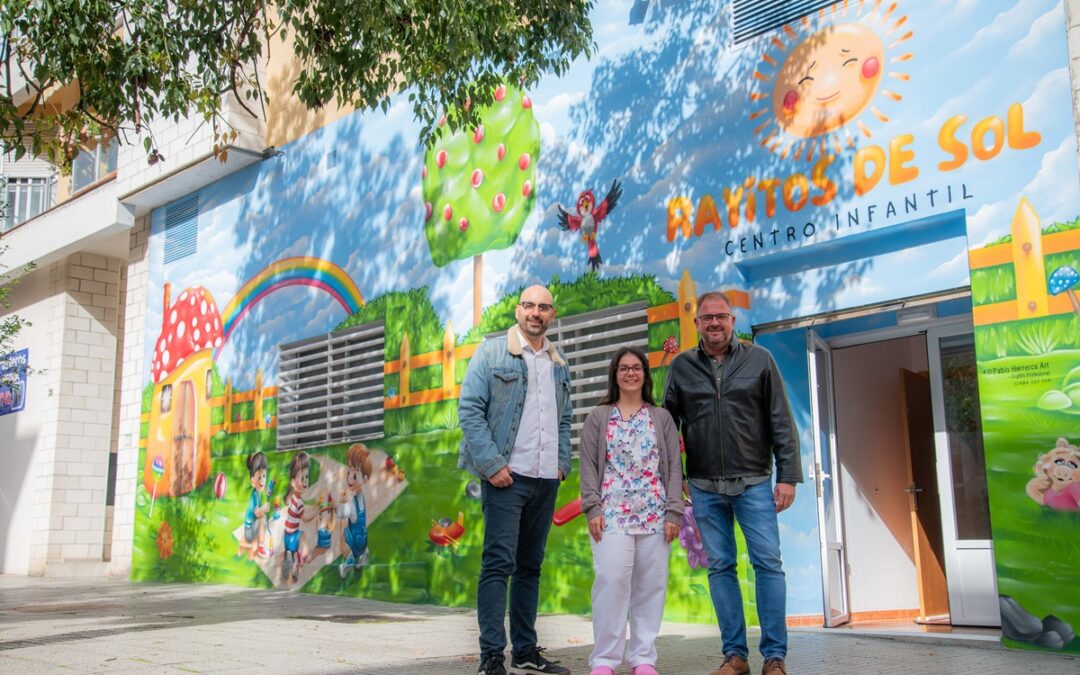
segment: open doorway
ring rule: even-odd
[[[877,317],[875,329],[865,330],[867,319],[816,319],[813,328],[806,328],[814,416],[816,467],[826,626],[890,621],[908,624],[984,626],[999,625],[994,567],[990,538],[973,342],[969,317],[963,315],[940,319],[932,311],[913,325]]]

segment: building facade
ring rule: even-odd
[[[3,571],[34,574],[113,573],[140,579],[209,581],[448,605],[473,603],[482,537],[478,486],[457,467],[459,385],[476,343],[512,324],[516,293],[531,282],[551,285],[560,315],[553,333],[572,361],[576,425],[600,394],[606,353],[626,342],[646,348],[659,385],[672,355],[697,344],[692,321],[696,293],[717,288],[731,292],[741,336],[767,346],[777,358],[800,430],[806,484],[781,522],[792,622],[832,625],[883,617],[1001,628],[1010,646],[1080,651],[1071,627],[1080,622],[1075,565],[1080,489],[1080,205],[1073,86],[1080,6],[1046,0],[991,3],[869,2],[822,3],[806,16],[762,17],[725,2],[599,3],[593,16],[598,52],[528,92],[503,85],[481,127],[423,146],[403,98],[383,113],[336,111],[325,119],[276,104],[262,121],[234,113],[242,132],[224,165],[210,157],[208,131],[169,125],[158,131],[166,161],[149,167],[137,148],[119,148],[113,173],[103,148],[92,153],[96,180],[4,234],[6,265],[38,262],[13,293],[13,310],[34,322],[19,338],[31,367],[21,408],[0,417],[0,432],[13,440],[4,468]],[[586,612],[591,561],[573,474],[561,489],[545,574],[544,611]],[[707,582],[691,538],[674,547],[667,611],[671,618],[711,621]],[[302,452],[310,468],[300,570],[283,570],[281,505]],[[348,570],[342,508],[360,494],[366,506],[367,566]],[[572,229],[585,195],[608,206],[594,233]],[[363,442],[371,465],[358,494],[347,478]],[[272,505],[250,542],[244,531],[252,498]],[[249,469],[261,452],[270,482],[257,490]],[[288,65],[287,44],[270,49],[269,71]],[[745,557],[740,577],[753,587]]]

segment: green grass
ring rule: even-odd
[[[973,304],[978,305],[993,303],[1016,299],[1015,276],[1012,264],[1006,264],[971,270],[971,283]]]
[[[442,364],[437,364],[430,366],[411,370],[409,384],[409,388],[411,392],[420,391],[442,387]]]
[[[343,581],[334,565],[322,568],[301,591],[391,601],[469,607],[474,605],[483,539],[481,503],[466,496],[466,485],[473,478],[456,467],[460,430],[444,430],[366,442],[369,447],[385,451],[405,473],[409,486],[369,527],[370,565]],[[156,500],[153,517],[149,518],[149,497],[141,487],[137,499],[132,578],[136,580],[217,582],[267,588],[271,583],[255,564],[236,554],[236,541],[231,532],[241,523],[250,491],[244,455],[214,457],[212,473],[224,472],[229,487],[221,500],[213,498],[211,480],[186,497]],[[592,576],[591,552],[584,519],[580,517],[550,532],[544,568],[544,586],[556,591],[541,593],[541,613],[589,613]],[[683,548],[673,545],[665,616],[668,620],[713,622],[706,570],[689,570]],[[454,548],[440,548],[431,543],[427,534],[433,522],[446,517],[456,521],[459,512],[463,513],[466,531]],[[291,453],[267,453],[269,476],[277,480],[279,498],[283,495]],[[174,555],[161,560],[155,542],[162,521],[170,523],[175,536]],[[560,488],[557,507],[571,501],[580,494],[576,469]],[[745,552],[738,558],[745,598],[754,581]],[[344,460],[345,444],[308,451]],[[318,461],[312,463],[312,483],[318,479]],[[752,601],[746,604],[752,622],[756,622]]]
[[[1062,349],[1080,349],[1080,318],[1074,314],[1067,314],[1036,319],[985,326],[977,326],[975,330],[976,352],[986,357],[1001,358],[1008,356],[1039,355]]]

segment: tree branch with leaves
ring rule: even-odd
[[[529,88],[545,73],[563,74],[578,55],[590,55],[594,46],[588,16],[593,0],[302,0],[281,0],[275,4],[260,0],[6,0],[0,4],[0,59],[0,144],[18,157],[28,152],[66,167],[89,138],[106,135],[128,144],[142,138],[151,164],[162,158],[150,126],[156,120],[196,116],[214,128],[215,152],[222,153],[237,136],[223,115],[226,96],[232,96],[251,116],[263,115],[269,96],[258,74],[272,40],[290,39],[299,67],[291,92],[308,108],[347,104],[359,109],[387,109],[392,95],[405,91],[427,142],[443,128],[454,130],[477,125],[475,110],[491,102],[496,86],[505,81]],[[447,125],[436,124],[445,113]]]

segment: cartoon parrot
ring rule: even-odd
[[[582,240],[588,247],[588,262],[592,270],[598,270],[603,261],[600,255],[596,239],[600,223],[614,210],[622,193],[622,188],[618,180],[614,180],[605,198],[598,205],[594,194],[591,189],[582,192],[578,198],[576,207],[578,215],[572,215],[559,204],[558,208],[559,226],[565,231],[580,231]]]

